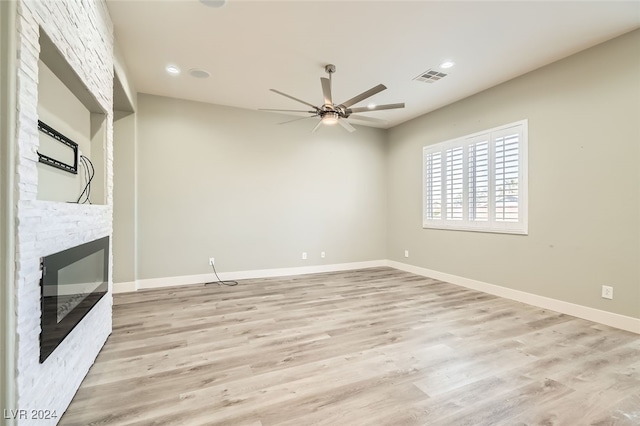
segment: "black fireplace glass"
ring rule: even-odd
[[[109,236],[41,258],[42,273],[41,284],[41,306],[40,363],[44,362],[47,358],[108,290],[108,280]]]

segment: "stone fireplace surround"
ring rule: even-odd
[[[43,364],[39,364],[40,302],[40,258],[112,234],[112,200],[113,68],[113,31],[106,5],[102,0],[91,1],[19,0],[17,4],[16,41],[17,47],[16,108],[16,173],[15,177],[16,223],[15,321],[16,325],[16,407],[9,408],[23,410],[48,410],[57,414],[57,418],[36,421],[39,425],[56,424],[70,402],[111,331],[112,284],[110,279],[109,291],[75,328]],[[37,128],[39,35],[41,30],[48,36],[106,114],[105,127],[105,205],[80,205],[37,200],[37,162],[38,132]],[[31,424],[32,419],[17,419],[17,424]],[[112,276],[112,254],[109,258],[109,276]]]

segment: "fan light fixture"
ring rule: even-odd
[[[337,113],[333,112],[327,112],[322,118],[322,120],[323,124],[330,125],[334,125],[338,123],[338,121],[339,117]]]

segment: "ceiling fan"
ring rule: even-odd
[[[385,121],[374,118],[354,114],[380,110],[404,108],[405,104],[400,103],[351,108],[354,105],[388,88],[382,84],[376,86],[344,102],[337,104],[333,102],[331,79],[332,74],[336,72],[336,67],[332,64],[325,65],[325,71],[329,74],[329,78],[321,77],[321,83],[324,100],[324,104],[320,106],[315,106],[308,102],[304,101],[282,92],[274,89],[269,89],[278,94],[299,102],[312,108],[311,110],[260,109],[264,111],[281,112],[301,112],[313,114],[311,116],[295,119],[277,124],[285,124],[290,122],[312,118],[319,118],[319,121],[312,131],[313,133],[319,128],[321,124],[330,125],[339,124],[350,132],[357,130],[345,119],[351,118],[366,121],[383,123]]]

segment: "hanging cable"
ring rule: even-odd
[[[75,203],[82,204],[88,203],[92,204],[90,200],[91,183],[95,175],[95,169],[92,163],[89,158],[84,156],[85,155],[80,155],[80,160],[84,167],[84,171],[86,184],[83,190]],[[86,198],[81,202],[83,196]]]
[[[209,282],[205,283],[205,285],[216,284],[220,285],[233,286],[239,285],[237,281],[224,281],[220,279],[218,275],[214,265],[212,263],[211,266],[216,277],[217,281]]]

